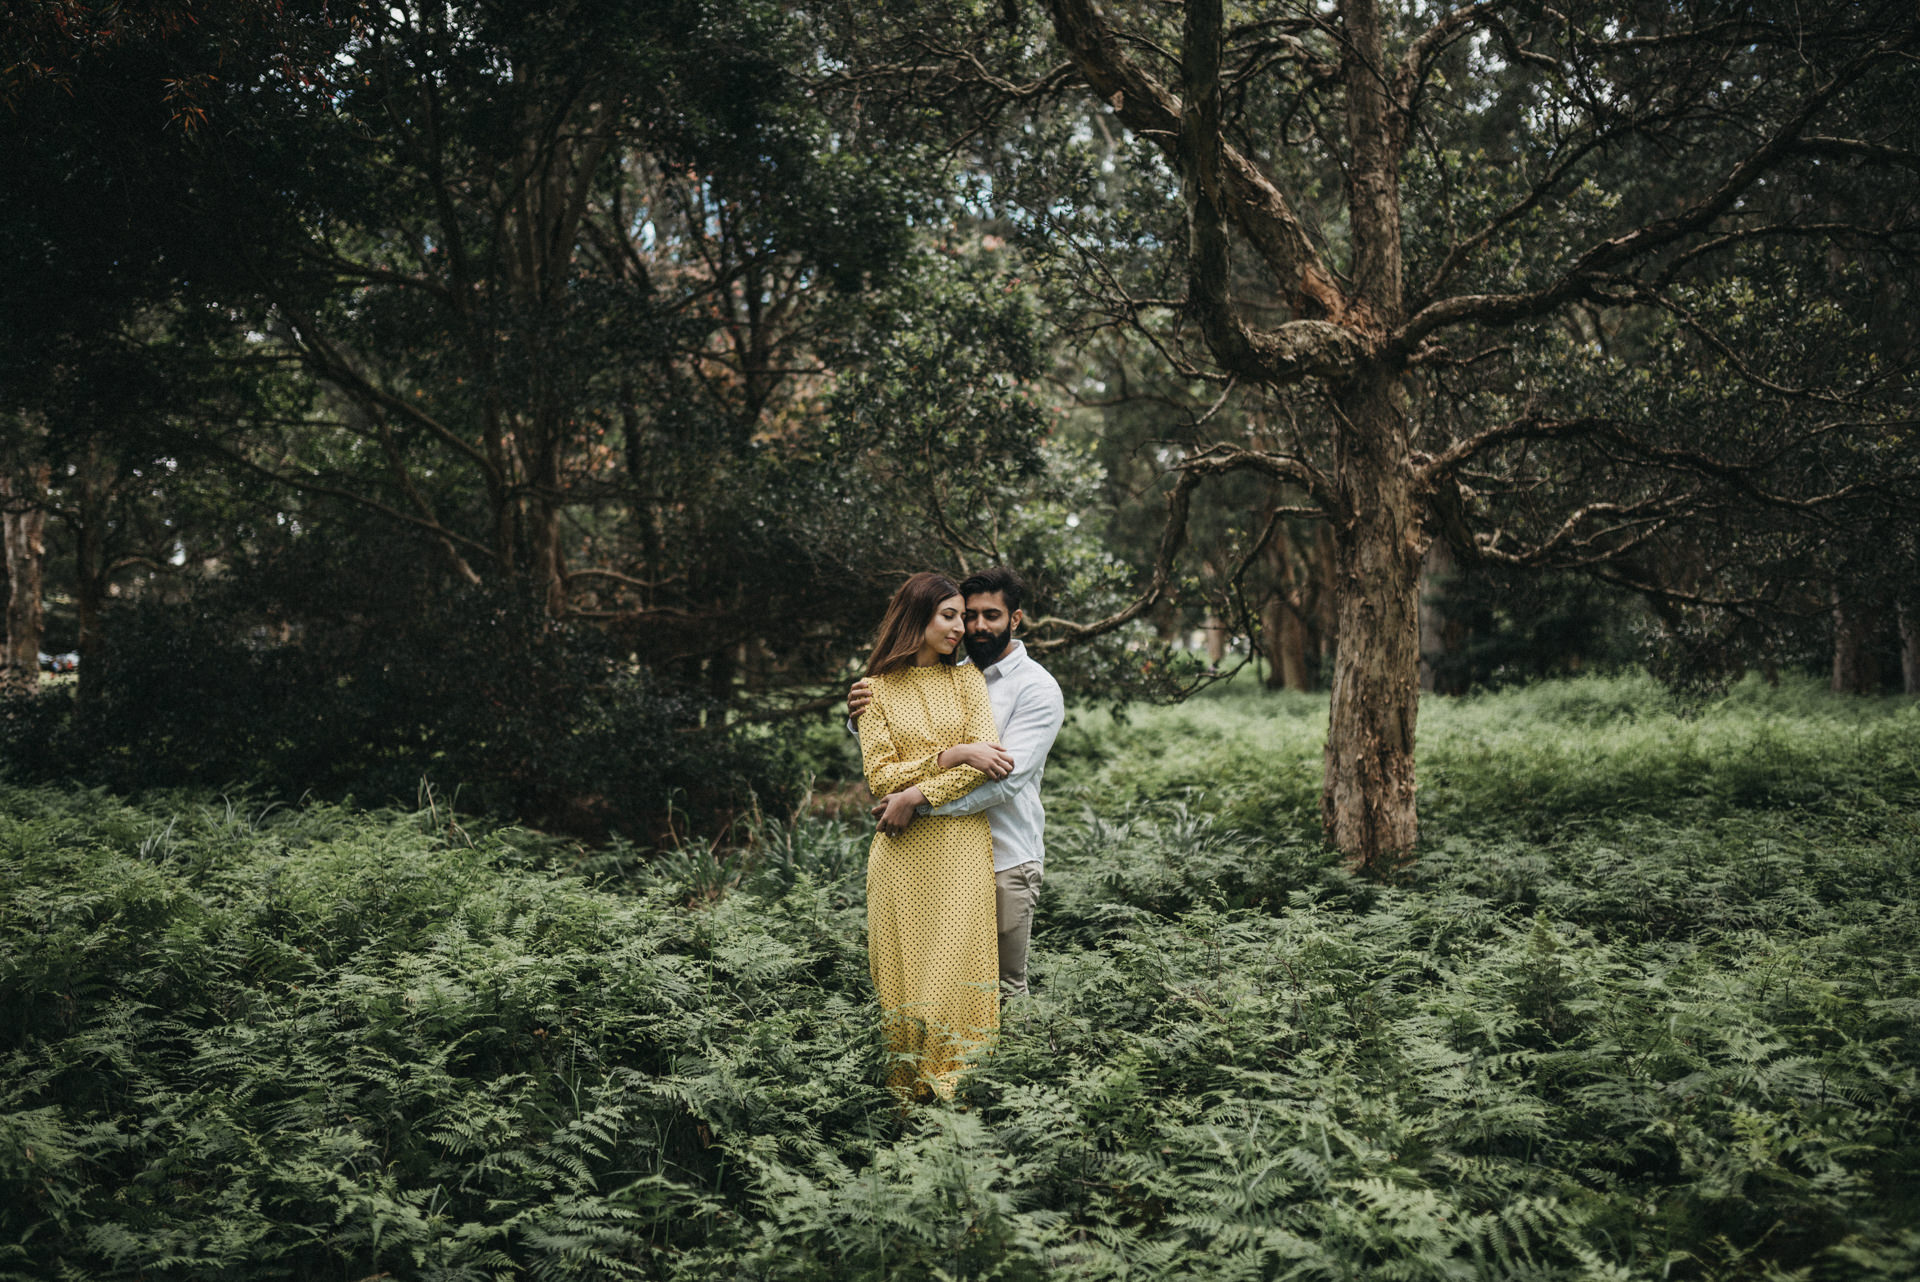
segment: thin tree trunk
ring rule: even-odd
[[[1263,626],[1271,669],[1267,682],[1270,687],[1304,691],[1312,689],[1313,667],[1309,660],[1308,629],[1297,608],[1285,597],[1277,594],[1269,598],[1263,612]]]
[[[1209,613],[1206,617],[1203,627],[1204,642],[1210,665],[1217,670],[1225,658],[1229,636],[1229,630],[1225,622],[1217,615]]]
[[[564,432],[564,414],[550,394],[542,390],[540,411],[532,418],[521,460],[533,491],[525,518],[529,537],[530,563],[527,568],[529,583],[539,591],[549,616],[556,618],[566,615],[568,599],[562,529],[562,510],[559,455]]]
[[[1266,555],[1278,584],[1275,593],[1268,598],[1263,609],[1262,629],[1271,666],[1267,681],[1269,687],[1303,691],[1312,689],[1315,669],[1309,658],[1311,630],[1304,614],[1312,594],[1312,574],[1302,574],[1295,568],[1296,546],[1283,521],[1276,530]]]
[[[42,501],[51,478],[47,464],[31,464],[23,469],[0,472],[0,526],[3,530],[8,586],[5,647],[0,652],[0,694],[33,693],[39,682],[39,655],[43,632],[43,580],[45,511]]]
[[[1457,562],[1451,546],[1443,539],[1436,539],[1429,548],[1423,566],[1420,590],[1420,679],[1421,689],[1444,695],[1458,695],[1467,692],[1470,674],[1463,664],[1451,662],[1462,650],[1469,635],[1469,626],[1465,620],[1448,617],[1437,603],[1447,581],[1457,572]]]
[[[1878,668],[1870,644],[1874,631],[1874,618],[1861,600],[1836,588],[1833,597],[1833,658],[1831,688],[1836,693],[1860,694],[1875,693],[1880,688]]]
[[[1337,441],[1338,476],[1351,516],[1334,534],[1339,641],[1335,659],[1321,814],[1330,839],[1366,871],[1384,875],[1410,856],[1417,838],[1414,755],[1419,667],[1418,586],[1424,536],[1406,457],[1410,446],[1405,418],[1396,401],[1391,372],[1365,370],[1339,399],[1346,421]]]
[[[1899,607],[1898,618],[1901,643],[1903,690],[1906,695],[1920,695],[1920,606],[1911,601],[1903,601]]]
[[[1444,539],[1435,539],[1428,549],[1423,565],[1419,593],[1420,660],[1420,688],[1424,691],[1442,691],[1443,684],[1450,684],[1449,678],[1441,673],[1451,649],[1448,623],[1437,602],[1441,586],[1455,571],[1455,563],[1451,547]]]
[[[1328,670],[1337,647],[1339,623],[1335,607],[1336,591],[1336,561],[1331,522],[1321,521],[1316,526],[1315,531],[1312,572],[1309,576],[1310,600],[1308,615],[1312,622],[1320,671]]]
[[[532,536],[531,563],[528,568],[530,579],[539,588],[549,616],[557,618],[565,614],[568,606],[565,565],[561,540],[561,515],[558,507],[543,503],[530,516],[529,525]]]
[[[707,661],[705,675],[708,693],[715,706],[709,716],[707,724],[711,726],[723,726],[727,724],[737,666],[736,649],[730,646],[713,652]]]
[[[97,688],[101,645],[101,621],[107,589],[107,505],[114,477],[97,439],[90,441],[79,475],[78,516],[74,526],[76,553],[75,593],[78,627],[78,698],[85,702]]]

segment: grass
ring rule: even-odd
[[[1228,691],[1175,708],[1077,719],[1049,770],[1050,856],[1035,946],[1036,996],[1010,1006],[999,1051],[968,1080],[962,1106],[898,1115],[885,1092],[863,953],[865,831],[818,818],[765,827],[741,850],[586,852],[531,834],[417,814],[24,789],[0,790],[0,1275],[21,1278],[1509,1278],[1896,1279],[1920,1274],[1920,894],[1920,715],[1912,701],[1839,700],[1802,684],[1684,705],[1636,679],[1590,679],[1426,705],[1421,712],[1423,857],[1404,886],[1355,883],[1317,837],[1317,766],[1326,710],[1319,699]]]
[[[1910,698],[1835,698],[1805,680],[1772,687],[1752,678],[1718,700],[1685,702],[1644,677],[1593,677],[1451,699],[1425,696],[1419,719],[1419,772],[1423,833],[1430,838],[1650,813],[1699,819],[1745,811],[1877,807],[1883,797],[1898,802],[1920,792],[1920,705]],[[1067,769],[1048,768],[1102,806],[1201,794],[1212,811],[1265,830],[1317,829],[1321,750],[1328,720],[1325,695],[1216,688],[1178,708],[1136,710],[1122,723],[1098,711],[1077,716],[1056,753]]]

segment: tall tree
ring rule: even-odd
[[[822,39],[794,7],[610,0],[536,11],[515,4],[224,6],[184,22],[89,27],[90,62],[39,74],[20,93],[34,125],[7,136],[21,166],[59,194],[62,174],[86,177],[73,209],[24,189],[6,206],[49,283],[8,312],[28,338],[39,301],[89,297],[81,283],[119,271],[128,286],[15,369],[14,388],[40,387],[52,368],[98,384],[103,346],[152,311],[183,332],[169,376],[190,364],[318,390],[309,398],[200,382],[171,455],[197,468],[207,457],[277,489],[302,526],[366,517],[410,530],[450,577],[531,591],[551,614],[594,620],[622,635],[640,660],[720,695],[812,680],[842,662],[885,595],[879,580],[983,539],[964,528],[988,491],[1029,483],[1041,469],[1031,308],[994,255],[956,246],[938,230],[951,162],[869,121],[856,97],[817,91]],[[191,90],[184,108],[153,90],[162,81]]]
[[[744,666],[777,667],[794,637],[782,622],[834,601],[836,580],[865,577],[889,537],[870,528],[865,508],[897,513],[924,472],[986,482],[1028,469],[1037,414],[1017,385],[1030,341],[1018,298],[1004,297],[989,263],[941,253],[913,228],[941,199],[943,162],[865,125],[856,104],[817,95],[801,73],[818,49],[801,15],[782,5],[712,6],[629,0],[536,12],[519,5],[375,6],[357,21],[333,72],[310,89],[271,79],[243,85],[214,112],[236,128],[219,147],[242,180],[219,192],[220,210],[242,210],[262,354],[291,356],[329,389],[333,412],[316,422],[236,422],[210,442],[257,475],[415,528],[460,579],[524,583],[555,614],[597,619],[632,639],[637,653],[727,697]],[[909,457],[884,502],[872,481],[828,474],[863,459]],[[893,365],[896,383],[838,377],[869,365]],[[887,418],[873,412],[906,388],[917,407]]]
[[[1092,94],[1074,129],[1007,131],[1005,146],[1031,171],[1036,141],[1084,152],[1112,133],[1106,161],[1028,212],[1042,239],[1073,238],[1083,288],[1106,314],[1139,330],[1207,398],[1235,388],[1307,407],[1307,427],[1279,449],[1218,428],[1170,461],[1169,519],[1146,590],[1128,611],[1068,630],[1082,636],[1148,610],[1169,586],[1196,487],[1208,478],[1250,470],[1300,487],[1326,522],[1333,545],[1337,640],[1321,814],[1332,840],[1362,863],[1383,870],[1414,848],[1419,569],[1432,539],[1506,566],[1578,566],[1675,599],[1715,596],[1657,572],[1683,527],[1754,509],[1803,534],[1863,495],[1885,497],[1913,478],[1824,466],[1823,443],[1900,432],[1901,372],[1874,359],[1871,328],[1833,320],[1858,343],[1798,344],[1794,331],[1830,291],[1801,273],[1808,246],[1855,261],[1870,252],[1913,270],[1914,117],[1882,108],[1913,95],[1920,18],[1899,2],[1694,7],[1480,3],[1134,3],[1046,0],[1053,43],[926,23],[918,47],[1003,107],[1053,100],[1076,79]],[[1118,167],[1166,191],[1185,227],[1156,223],[1150,200],[1095,209]]]

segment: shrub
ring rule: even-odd
[[[72,779],[122,789],[245,784],[274,796],[412,803],[425,782],[466,810],[519,819],[586,836],[664,834],[672,808],[695,814],[710,830],[758,796],[771,805],[797,795],[798,769],[778,739],[700,728],[709,703],[685,686],[631,663],[598,629],[550,621],[536,602],[510,590],[446,585],[408,559],[378,573],[345,575],[320,558],[290,553],[198,590],[184,603],[144,602],[119,610],[81,704],[63,687],[11,704],[0,718],[0,757],[16,779]]]

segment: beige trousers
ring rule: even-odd
[[[995,872],[999,970],[1002,992],[1008,994],[1024,994],[1028,991],[1027,970],[1031,927],[1042,880],[1043,865],[1038,860]]]

